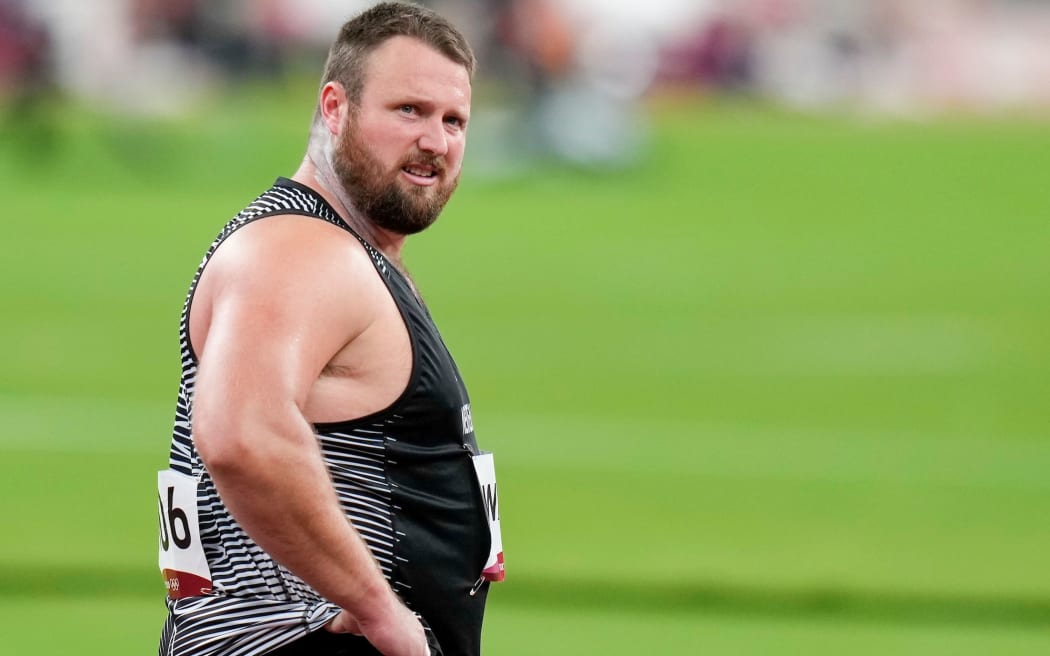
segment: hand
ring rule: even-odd
[[[422,624],[408,608],[401,604],[396,604],[392,611],[378,618],[366,622],[358,619],[347,611],[343,610],[325,626],[326,630],[333,633],[348,633],[364,636],[383,656],[430,656],[430,651]]]

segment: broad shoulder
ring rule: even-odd
[[[295,215],[277,215],[254,221],[231,234],[214,254],[208,268],[214,270],[213,276],[229,285],[245,289],[260,286],[272,293],[285,289],[292,293],[319,288],[363,292],[379,282],[371,258],[357,238],[345,229],[317,218]]]
[[[369,271],[372,267],[370,259],[361,243],[347,230],[323,220],[302,215],[276,215],[254,221],[240,228],[226,239],[213,256],[211,265],[234,271],[249,269],[259,275],[274,273],[308,276],[339,271],[350,274],[359,269]],[[289,264],[302,265],[292,270],[287,269]]]
[[[213,310],[221,307],[235,310],[230,315],[260,323],[272,322],[287,329],[294,324],[311,333],[325,326],[338,332],[360,333],[373,320],[375,311],[382,301],[384,287],[367,252],[358,240],[345,229],[316,218],[294,215],[277,215],[254,221],[238,229],[217,248],[202,275],[194,301],[193,323],[211,324]]]

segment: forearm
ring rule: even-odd
[[[284,421],[266,426],[256,425],[240,429],[243,434],[250,435],[251,448],[240,448],[233,455],[205,458],[205,463],[223,501],[233,516],[253,540],[277,561],[301,578],[324,597],[359,617],[369,617],[383,612],[396,600],[367,546],[341,510],[314,436],[306,421]],[[237,442],[236,438],[226,434],[226,442]]]

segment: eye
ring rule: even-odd
[[[413,114],[417,111],[415,106],[410,104],[405,104],[398,107],[398,111],[403,114]]]
[[[461,128],[465,125],[465,121],[461,118],[457,116],[449,116],[445,118],[445,123],[453,127]]]

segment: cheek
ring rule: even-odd
[[[464,159],[466,147],[465,139],[449,143],[449,150],[445,158],[449,171],[458,174],[462,166]]]
[[[410,151],[411,143],[397,130],[398,126],[390,124],[364,124],[359,126],[359,138],[364,147],[369,151],[376,162],[385,169],[398,168],[406,153]]]

